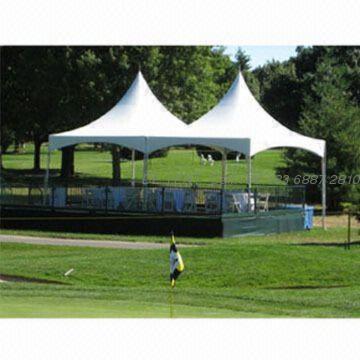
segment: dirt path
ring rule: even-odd
[[[36,237],[28,236],[6,235],[0,235],[0,243],[20,243],[42,245],[72,246],[87,247],[111,248],[120,249],[158,249],[167,248],[170,246],[167,244],[140,242],[111,241],[109,240],[92,240],[72,239],[50,238]]]
[[[326,218],[326,224],[328,228],[335,227],[347,227],[348,225],[348,215],[328,215]],[[360,230],[360,222],[354,217],[352,217],[351,222],[351,227],[354,228],[359,228]],[[318,226],[321,227],[322,225],[322,221],[321,216],[314,216],[314,226]]]

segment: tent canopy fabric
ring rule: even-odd
[[[50,135],[49,140],[49,148],[52,150],[79,143],[93,142],[112,143],[135,149],[142,152],[147,153],[157,150],[152,148],[148,143],[147,139],[155,135],[158,139],[157,148],[170,146],[165,142],[163,142],[164,136],[168,136],[172,132],[179,133],[186,128],[186,124],[168,111],[154,95],[140,72],[139,72],[132,84],[120,101],[109,111],[98,119],[82,127],[69,131],[57,134]]]
[[[140,71],[131,86],[120,101],[106,114],[89,124],[77,129],[49,136],[49,150],[79,143],[96,142],[114,143],[146,153],[170,146],[192,144],[239,152],[251,156],[264,150],[279,147],[294,147],[304,149],[323,157],[325,153],[325,141],[304,136],[288,129],[273,118],[264,110],[251,93],[241,73],[240,72],[232,85],[219,104],[191,125],[187,125],[168,111],[153,94]]]
[[[250,139],[250,150],[247,155],[253,156],[257,153],[271,148],[282,147],[294,147],[304,149],[323,157],[325,149],[325,141],[304,136],[288,129],[273,118],[262,108],[250,91],[241,73],[239,73],[233,84],[220,102],[211,110],[188,127],[188,137],[201,136],[207,138],[220,137],[223,139],[224,147],[232,148],[232,146],[226,146],[226,141],[232,138],[243,139]]]
[[[237,151],[248,156],[248,184],[249,190],[251,185],[251,156],[268,149],[280,147],[292,147],[299,148],[312,152],[322,158],[322,176],[326,179],[326,148],[325,141],[304,136],[289,129],[282,125],[266,112],[256,100],[247,86],[240,72],[229,90],[218,105],[192,124],[187,125],[169,112],[158,100],[151,91],[140,71],[133,83],[121,100],[108,112],[97,120],[77,129],[49,136],[49,148],[46,173],[44,182],[46,190],[49,177],[50,151],[59,148],[80,143],[97,142],[116,144],[140,151],[144,153],[144,167],[143,184],[147,185],[147,155],[156,150],[174,145],[197,144],[216,148],[221,151],[228,150]],[[322,222],[325,229],[326,201],[326,182],[322,181]],[[223,186],[225,183],[226,161],[223,155]]]

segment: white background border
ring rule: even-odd
[[[0,354],[2,359],[11,360],[15,359],[34,360],[47,359],[51,360],[86,359],[108,360],[113,359],[182,359],[211,360],[228,359],[277,360],[281,359],[292,360],[331,360],[335,359],[358,360],[360,352],[359,331],[359,320],[281,320],[277,319],[267,320],[254,319],[250,320],[223,319],[195,320],[140,320],[132,319],[90,320],[47,320],[2,320],[0,330],[1,347]]]
[[[251,45],[289,45],[360,44],[360,27],[359,23],[360,5],[359,0],[246,0],[82,0],[2,0],[0,15],[0,44],[79,44],[119,45],[134,44],[138,45],[165,44]]]
[[[306,44],[360,45],[360,2],[356,0],[339,1],[321,0],[253,0],[249,1],[229,0],[125,0],[65,0],[61,1],[19,0],[1,1],[0,20],[0,45],[44,44],[55,45],[63,44],[126,45],[178,44],[197,45],[299,45]],[[99,359],[170,359],[174,358],[193,359],[290,359],[294,360],[325,359],[359,359],[360,350],[359,331],[359,320],[149,320],[4,320],[0,321],[0,358],[8,360],[17,359],[35,360]]]

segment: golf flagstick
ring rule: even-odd
[[[169,317],[172,318],[174,317],[173,308],[173,304],[174,298],[173,291],[174,291],[172,287],[169,290],[168,296],[169,306]]]

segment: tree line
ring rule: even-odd
[[[217,104],[231,84],[240,67],[252,92],[266,110],[280,122],[291,129],[313,137],[327,140],[328,174],[349,175],[360,174],[360,63],[360,47],[298,47],[295,56],[283,62],[271,61],[254,69],[250,70],[250,57],[239,48],[234,61],[225,53],[225,47],[197,46],[154,46],[68,47],[1,47],[1,154],[5,154],[13,143],[16,149],[20,144],[31,141],[35,144],[33,171],[40,171],[40,148],[50,134],[72,129],[93,121],[111,108],[127,90],[140,68],[154,93],[170,112],[189,123],[197,119]],[[278,170],[293,177],[299,174],[320,174],[320,162],[317,157],[301,150],[288,149],[285,154],[286,168]],[[339,201],[359,199],[359,187],[336,185],[330,187],[330,196],[335,206]],[[73,146],[62,149],[62,159],[61,176],[67,177],[73,174]],[[110,150],[113,157],[113,180],[120,179],[120,150],[124,155],[128,150],[113,145]]]

